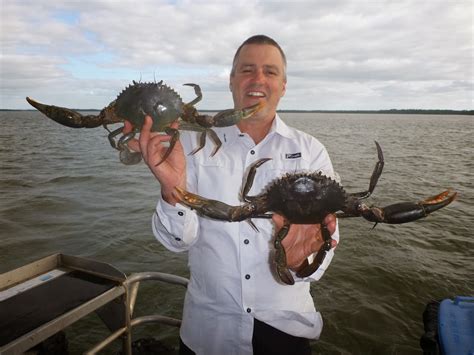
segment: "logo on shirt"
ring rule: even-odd
[[[292,159],[301,158],[302,155],[301,152],[297,152],[299,153],[286,153],[285,156],[286,159]]]

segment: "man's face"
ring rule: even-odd
[[[280,99],[284,95],[286,88],[286,82],[283,59],[278,49],[271,45],[250,44],[242,47],[236,61],[235,72],[230,78],[230,88],[232,92],[235,108],[239,109],[251,106],[261,101],[265,104],[263,108],[252,117],[255,118],[262,118],[273,119]]]

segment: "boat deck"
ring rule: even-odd
[[[96,312],[113,334],[91,349],[86,353],[95,354],[120,337],[124,354],[131,354],[132,327],[139,324],[150,323],[160,323],[179,327],[181,320],[159,315],[150,315],[133,319],[132,316],[140,282],[146,280],[156,280],[186,287],[188,280],[178,276],[155,272],[149,272],[133,274],[127,278],[123,273],[110,265],[92,260],[61,254],[54,254],[30,264],[0,275],[0,354],[14,354],[23,353],[92,312]]]

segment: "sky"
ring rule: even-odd
[[[352,0],[278,1],[226,0],[222,1],[96,0],[0,0],[0,35],[1,41],[0,82],[0,109],[31,109],[24,97],[29,96],[38,101],[59,106],[84,109],[100,109],[108,105],[132,81],[163,81],[178,91],[186,102],[195,98],[193,89],[182,84],[191,82],[201,85],[204,99],[195,106],[199,109],[225,109],[233,106],[228,84],[231,62],[236,49],[248,37],[255,34],[265,34],[275,39],[286,52],[288,63],[288,81],[286,94],[280,102],[279,109],[296,110],[329,110],[438,109],[473,110],[473,102],[473,26],[474,0]]]

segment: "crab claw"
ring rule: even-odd
[[[230,126],[237,123],[242,120],[249,118],[264,107],[264,102],[260,102],[256,104],[242,109],[230,109],[219,112],[213,117],[213,126],[218,127],[225,127]]]
[[[235,207],[216,200],[207,199],[198,195],[189,192],[177,186],[175,188],[175,197],[183,204],[191,208],[196,210],[199,214],[203,214],[207,217],[219,220],[230,221],[242,221],[248,217],[241,218],[239,213],[240,207]]]
[[[103,119],[100,115],[96,116],[92,115],[87,115],[85,116],[76,111],[67,108],[51,105],[46,105],[38,102],[28,97],[26,97],[27,102],[45,115],[58,123],[68,127],[75,128],[94,128],[99,126],[103,124]]]
[[[447,190],[439,194],[415,203],[411,202],[393,204],[383,208],[373,207],[363,209],[361,215],[367,220],[378,223],[399,224],[415,221],[426,216],[431,213],[448,205],[456,199],[458,193]]]

